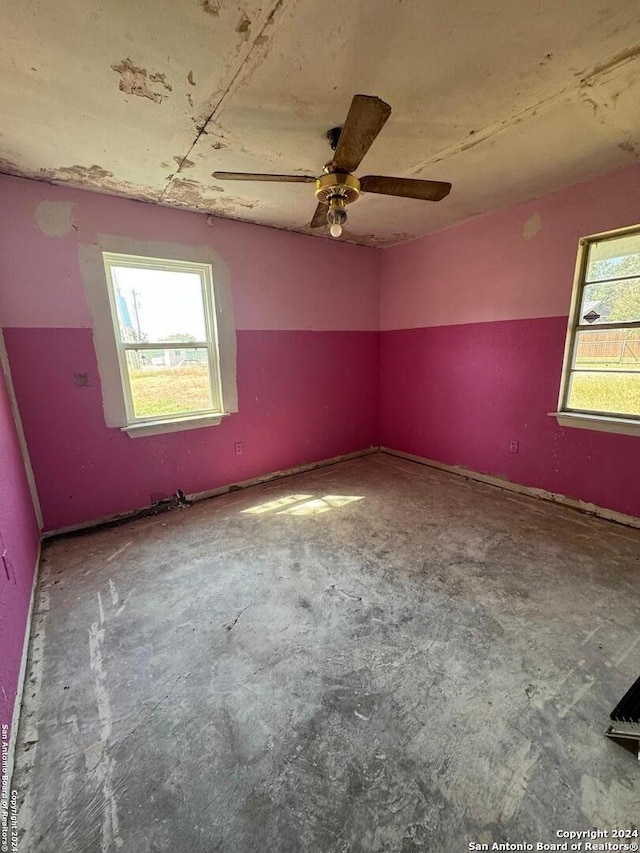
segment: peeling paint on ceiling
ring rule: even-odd
[[[160,83],[167,91],[172,91],[172,87],[166,83],[164,74],[159,72],[148,75],[146,69],[134,65],[130,58],[126,58],[119,63],[111,66],[112,70],[120,75],[119,89],[126,94],[147,98],[156,103],[162,103],[164,94],[150,89],[148,83]]]
[[[373,246],[390,245],[639,160],[640,154],[640,17],[629,0],[541,0],[534,4],[472,0],[462,6],[442,1],[341,0],[248,0],[241,5],[224,0],[141,0],[137,3],[98,0],[85,4],[64,0],[49,6],[25,0],[9,6],[4,16],[4,50],[0,58],[0,107],[5,118],[0,139],[0,171],[308,233],[315,204],[313,184],[224,183],[211,179],[213,171],[247,171],[318,175],[331,155],[325,132],[344,121],[353,93],[377,95],[392,105],[392,115],[357,172],[452,181],[452,193],[438,204],[366,194],[350,207],[345,239]]]

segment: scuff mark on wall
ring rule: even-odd
[[[148,82],[158,82],[171,92],[171,87],[164,81],[164,74],[156,73],[148,75],[146,68],[135,66],[129,57],[110,67],[115,71],[120,75],[119,88],[122,92],[149,99],[156,103],[161,103],[166,96],[149,88]]]
[[[536,212],[524,223],[523,230],[523,235],[526,240],[531,240],[539,233],[542,228],[542,222],[540,214]]]
[[[193,77],[193,72],[194,71],[190,70],[187,75],[187,79],[189,83],[191,86],[195,86],[196,84]]]
[[[39,203],[36,208],[35,215],[35,219],[37,226],[42,233],[50,237],[63,237],[69,234],[75,227],[73,210],[75,206],[73,202],[47,200]]]

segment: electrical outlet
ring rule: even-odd
[[[518,440],[511,440],[509,444],[509,452],[512,453],[518,453],[519,451],[519,444]]]
[[[234,444],[234,451],[236,455],[242,455],[243,453],[243,443],[239,441]]]

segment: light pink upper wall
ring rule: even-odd
[[[369,447],[377,440],[378,406],[379,251],[222,219],[209,226],[204,215],[0,175],[0,304],[9,358],[47,532],[143,507],[180,489],[190,494]],[[210,247],[227,266],[237,330],[238,410],[217,426],[134,439],[106,425],[89,311],[79,261],[79,245],[96,244],[107,234],[155,245]]]
[[[569,311],[578,238],[640,222],[640,166],[633,166],[513,207],[493,214],[486,215],[383,252],[381,283],[381,328],[385,330],[559,316],[567,315]]]
[[[96,242],[98,234],[125,236],[133,239],[209,246],[218,251],[230,268],[236,325],[239,330],[377,330],[379,326],[379,251],[224,219],[215,219],[210,227],[204,215],[0,175],[0,220],[2,228],[2,251],[0,255],[0,276],[5,285],[0,292],[0,310],[6,327],[50,327],[89,328],[92,324],[78,264],[78,245]],[[52,201],[73,204],[73,227],[65,236],[47,236],[38,225],[38,205]]]

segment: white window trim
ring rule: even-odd
[[[115,343],[117,348],[128,423],[124,428],[127,432],[136,427],[149,427],[155,424],[169,424],[177,420],[196,419],[204,416],[219,417],[223,415],[217,341],[217,330],[211,266],[206,264],[104,252],[103,257],[109,296]],[[136,416],[127,361],[127,350],[132,349],[164,349],[172,343],[165,340],[153,343],[124,343],[122,338],[116,301],[116,291],[113,266],[168,272],[180,272],[197,274],[200,280],[205,326],[206,340],[194,342],[192,346],[207,350],[210,387],[213,405],[209,408],[170,416],[145,417]]]
[[[212,414],[206,415],[190,415],[185,417],[135,423],[129,425],[121,428],[125,432],[132,438],[193,429],[200,427],[219,425],[222,421],[229,413],[221,413],[216,415]]]
[[[548,413],[555,418],[560,426],[632,435],[640,435],[640,417],[618,415],[572,409],[567,406],[575,340],[582,300],[583,285],[588,259],[588,251],[591,243],[614,237],[640,233],[640,224],[587,236],[579,240],[573,284],[572,296],[565,341],[563,364],[558,403],[558,411]]]
[[[236,372],[236,339],[229,269],[218,253],[208,247],[135,240],[111,235],[99,235],[97,243],[79,246],[79,260],[87,298],[93,318],[93,333],[102,389],[104,415],[107,426],[118,428],[133,438],[219,425],[226,416],[238,411]],[[117,319],[105,269],[103,255],[129,256],[145,262],[155,260],[160,264],[183,268],[185,263],[198,267],[206,265],[210,268],[211,308],[210,322],[215,323],[218,351],[219,410],[214,410],[170,417],[135,419],[129,417],[133,410],[131,401],[127,402],[119,346],[120,333],[114,325]]]

